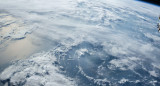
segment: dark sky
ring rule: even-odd
[[[138,1],[142,1],[146,2],[160,6],[160,0],[140,0]]]

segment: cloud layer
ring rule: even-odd
[[[159,85],[160,67],[159,69],[160,63],[159,64],[160,57],[160,48],[159,44],[160,42],[160,38],[159,34],[156,30],[156,24],[159,7],[153,6],[148,4],[140,3],[136,1],[127,1],[125,0],[121,1],[117,1],[104,0],[100,1],[96,0],[91,1],[85,0],[58,0],[60,1],[52,0],[31,0],[27,1],[23,0],[18,0],[14,1],[8,0],[1,0],[0,7],[1,11],[0,16],[3,20],[0,20],[0,24],[2,27],[0,29],[1,41],[6,40],[6,41],[10,40],[19,41],[24,38],[27,39],[26,33],[32,32],[29,34],[32,38],[32,44],[44,48],[39,48],[46,52],[35,54],[27,59],[16,61],[10,66],[3,71],[0,76],[0,80],[5,84],[22,85],[26,85],[26,86],[31,84],[37,86],[42,85],[49,86],[58,85],[56,86],[67,85],[65,86],[78,85],[85,86],[89,84],[92,85],[127,85],[129,82],[129,85],[143,84],[152,85]],[[8,26],[13,21],[14,28],[10,28],[12,24]],[[9,28],[9,32],[2,32],[7,29],[5,28]],[[9,37],[9,39],[5,39],[5,37]],[[7,43],[12,44],[10,41]]]

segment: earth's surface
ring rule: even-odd
[[[160,13],[160,7],[142,2],[130,0],[0,0],[0,81],[0,85],[9,86],[160,86],[160,33],[158,33],[157,28],[158,17]]]

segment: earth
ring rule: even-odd
[[[160,7],[152,4],[150,4],[136,0],[65,0],[0,0],[0,86],[160,86],[160,34],[157,28],[158,18],[160,14]]]

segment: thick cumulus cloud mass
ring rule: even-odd
[[[60,68],[55,66],[59,65],[58,64],[55,57],[52,54],[52,52],[48,52],[44,53],[39,53],[34,55],[27,60],[22,61],[18,61],[13,64],[13,65],[9,67],[4,71],[2,73],[1,80],[5,82],[7,82],[4,80],[9,80],[7,81],[12,83],[6,83],[6,85],[13,86],[23,86],[21,85],[28,86],[54,86],[75,86],[74,82],[70,80],[73,80],[68,78],[67,78],[61,74],[60,69],[63,69],[63,67]]]
[[[160,8],[155,6],[135,1],[125,0],[118,1],[104,0],[91,0],[93,1],[85,0],[37,0],[0,0],[0,26],[0,44],[1,44],[0,48],[6,47],[14,41],[19,41],[27,38],[26,34],[27,35],[33,36],[33,44],[40,46],[38,47],[45,46],[46,51],[41,53],[35,54],[23,60],[16,61],[14,62],[0,74],[0,79],[3,84],[7,86],[13,86],[11,85],[20,86],[77,86],[75,85],[82,86],[126,86],[132,85],[149,86],[160,86],[160,35],[156,30],[157,18],[159,13],[157,12]]]

